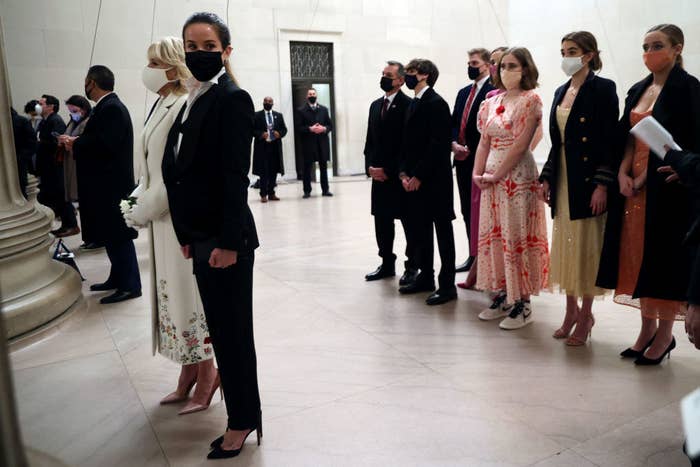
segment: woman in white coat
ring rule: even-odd
[[[186,101],[187,93],[185,83],[191,76],[186,66],[182,39],[167,37],[150,45],[147,53],[148,65],[144,68],[142,77],[145,87],[160,96],[148,114],[141,137],[142,151],[137,166],[140,182],[133,195],[137,202],[124,215],[128,225],[148,226],[150,241],[152,315],[153,319],[153,350],[182,365],[176,390],[161,400],[161,405],[186,401],[192,388],[196,384],[195,394],[179,414],[190,413],[206,409],[221,381],[212,360],[214,355],[204,314],[191,264],[182,257],[169,212],[167,195],[162,177],[161,164],[169,130]]]

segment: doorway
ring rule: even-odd
[[[328,108],[331,120],[333,124],[333,129],[330,134],[330,162],[328,166],[330,171],[329,177],[337,175],[338,171],[337,163],[336,126],[333,75],[333,44],[320,42],[304,42],[290,41],[290,56],[292,75],[292,100],[296,119],[296,110],[306,104],[306,97],[308,89],[312,88],[316,89],[318,97],[318,103]],[[300,138],[295,137],[295,160],[297,179],[301,180],[303,176],[303,155],[300,143]],[[312,175],[314,182],[319,179],[318,167]]]

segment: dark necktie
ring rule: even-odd
[[[384,98],[383,105],[381,111],[381,118],[385,118],[384,117],[388,109],[390,102],[391,101],[387,98]]]
[[[458,137],[458,143],[462,145],[466,144],[466,138],[465,134],[466,126],[473,101],[475,97],[477,87],[475,82],[471,88],[464,110],[461,121],[460,126]]]

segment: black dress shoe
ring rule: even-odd
[[[435,290],[434,280],[428,280],[419,278],[414,281],[406,285],[399,288],[399,293],[404,294],[413,294],[427,291],[431,292]]]
[[[648,343],[644,347],[644,348],[638,351],[631,348],[631,347],[626,349],[619,354],[623,358],[638,358],[644,355],[645,351],[652,345],[655,339],[656,335],[655,333]]]
[[[305,199],[310,198],[310,193],[304,193],[302,198]]]
[[[257,435],[257,443],[259,447],[262,436],[262,431],[261,427],[257,428],[258,429],[253,428],[247,433],[239,449],[231,450],[226,450],[222,448],[223,436],[211,443],[212,450],[210,452],[207,457],[209,459],[223,459],[232,458],[238,456],[242,450],[248,437],[254,430]]]
[[[104,291],[113,290],[117,288],[117,287],[112,285],[107,281],[106,281],[102,283],[92,284],[90,287],[90,291]]]
[[[456,266],[455,272],[458,273],[464,272],[468,272],[471,268],[474,262],[475,257],[473,256],[469,256],[467,260],[463,263],[460,265]]]
[[[675,337],[673,337],[671,342],[662,354],[661,356],[656,359],[651,359],[647,357],[643,354],[638,357],[635,361],[635,365],[642,366],[648,366],[659,365],[667,356],[670,360],[670,352],[675,349],[676,345]]]
[[[112,294],[99,300],[101,304],[109,304],[116,303],[131,299],[140,297],[142,295],[141,291],[125,291],[117,290]]]
[[[326,192],[322,193],[322,196],[326,197],[330,197],[334,196],[333,193],[329,192]]]
[[[453,300],[457,300],[457,292],[455,288],[446,291],[442,290],[439,290],[430,295],[426,300],[426,305],[438,305],[446,303]]]
[[[414,269],[407,268],[404,272],[399,281],[399,286],[404,286],[409,284],[415,281],[418,275],[418,270]]]
[[[373,281],[389,277],[395,277],[395,268],[382,265],[380,266],[374,271],[365,275],[366,281]]]

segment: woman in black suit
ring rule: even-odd
[[[190,90],[187,102],[176,119],[169,134],[163,161],[163,172],[174,228],[185,257],[193,259],[193,265],[217,361],[228,414],[227,432],[212,443],[208,459],[233,457],[239,454],[248,435],[257,430],[259,444],[262,433],[260,403],[253,332],[252,295],[254,252],[258,242],[254,220],[247,203],[247,193],[254,110],[249,94],[238,87],[230,71],[228,60],[232,50],[229,30],[219,17],[211,13],[196,13],[189,18],[183,28],[186,63],[194,78],[188,86]]]
[[[630,127],[650,115],[670,132],[676,142],[685,150],[700,151],[700,82],[682,68],[683,32],[676,26],[662,23],[648,31],[643,41],[644,61],[651,74],[631,88],[626,99],[624,113],[619,125],[624,157],[618,171],[619,190],[625,198],[610,211],[597,285],[615,289],[615,301],[641,309],[642,325],[636,343],[621,353],[621,357],[636,358],[635,363],[642,365],[658,364],[676,346],[672,331],[675,319],[682,318],[686,307],[691,253],[682,242],[689,227],[689,190],[678,182],[678,177],[666,168],[659,158],[650,156],[648,147],[628,134]]]
[[[554,220],[549,281],[551,289],[556,287],[566,294],[566,315],[562,325],[552,336],[566,341],[566,345],[579,346],[585,344],[594,323],[592,305],[594,296],[603,295],[605,291],[595,286],[605,229],[608,189],[615,181],[612,141],[619,113],[615,82],[595,75],[602,66],[596,39],[589,31],[578,31],[565,35],[561,41],[562,69],[571,79],[556,90],[550,114],[550,136],[553,144],[541,175],[543,200],[550,205]],[[580,309],[578,303],[580,298],[582,302]]]

